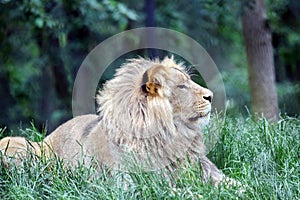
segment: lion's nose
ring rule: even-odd
[[[211,91],[207,89],[205,92],[204,96],[203,94],[203,99],[210,102],[211,104],[213,97],[213,93]]]
[[[211,103],[212,101],[212,96],[203,96],[203,98]]]

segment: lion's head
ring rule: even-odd
[[[108,129],[108,137],[112,140],[115,147],[124,148],[143,154],[151,152],[152,156],[160,159],[163,157],[169,160],[173,160],[184,155],[181,154],[193,149],[201,154],[203,150],[204,146],[201,140],[201,130],[209,121],[211,110],[212,93],[209,89],[204,88],[193,82],[182,64],[176,64],[173,58],[166,58],[162,61],[157,60],[153,61],[140,58],[141,59],[132,59],[117,70],[114,78],[106,83],[100,91],[97,97],[97,101],[99,105],[99,115],[102,117],[101,124]]]

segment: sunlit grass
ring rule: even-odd
[[[216,188],[209,184],[201,182],[201,168],[197,166],[191,166],[172,175],[162,175],[163,171],[147,172],[137,170],[133,172],[122,172],[105,170],[100,174],[96,176],[96,172],[92,169],[79,166],[72,169],[64,168],[62,161],[57,158],[51,160],[41,159],[36,162],[25,162],[23,167],[13,167],[9,169],[0,166],[0,199],[200,199],[241,199],[245,198],[252,199],[300,199],[300,119],[285,117],[275,124],[269,124],[266,120],[262,119],[255,121],[250,118],[227,118],[221,128],[219,140],[208,155],[213,162],[228,176],[241,182],[245,186],[245,192],[241,195],[235,187],[228,188],[221,186]],[[27,131],[29,135],[36,131]],[[210,126],[215,127],[213,121]]]

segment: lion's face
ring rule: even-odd
[[[211,110],[211,105],[213,94],[210,90],[200,86],[191,80],[190,76],[184,71],[184,68],[179,65],[176,65],[173,60],[168,59],[159,64],[160,65],[155,65],[149,69],[147,71],[144,76],[145,87],[145,91],[148,92],[150,100],[156,98],[167,99],[170,103],[172,108],[173,118],[175,122],[182,122],[188,124],[198,124],[201,128],[206,125],[209,121]]]
[[[191,80],[190,76],[185,72],[175,68],[171,68],[172,73],[171,74],[173,82],[171,90],[172,92],[171,96],[170,101],[173,107],[174,117],[179,117],[183,122],[190,123],[195,123],[203,126],[207,124],[209,120],[211,111],[211,102],[213,97],[213,93],[209,90],[205,88],[200,86]]]

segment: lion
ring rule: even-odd
[[[204,181],[211,181],[215,184],[219,184],[225,177],[223,173],[206,157],[204,144],[202,140],[202,130],[208,123],[211,115],[213,94],[211,91],[193,82],[183,63],[176,63],[173,57],[167,57],[160,61],[142,58],[130,59],[117,70],[113,78],[105,83],[102,89],[98,92],[96,99],[98,106],[98,114],[89,114],[76,117],[61,125],[44,139],[43,143],[33,143],[38,154],[41,148],[49,148],[69,165],[76,165],[81,162],[88,166],[95,160],[99,166],[104,165],[111,168],[125,169],[127,161],[133,157],[134,163],[151,170],[166,168],[173,171],[189,162],[194,163],[200,161],[203,171]],[[7,143],[8,139],[3,139],[0,143],[0,149],[14,151],[14,146]],[[24,148],[25,140],[18,138],[20,146]],[[10,141],[15,140],[10,137]]]
[[[47,150],[42,147],[42,141],[41,143],[35,142],[30,141],[23,137],[6,137],[1,140],[0,141],[0,153],[2,157],[2,161],[5,167],[8,167],[12,165],[12,164],[17,165],[21,165],[23,160],[27,158],[32,155],[41,157],[43,154],[43,148],[46,152],[48,149],[47,147]],[[48,151],[47,154],[49,154]]]

